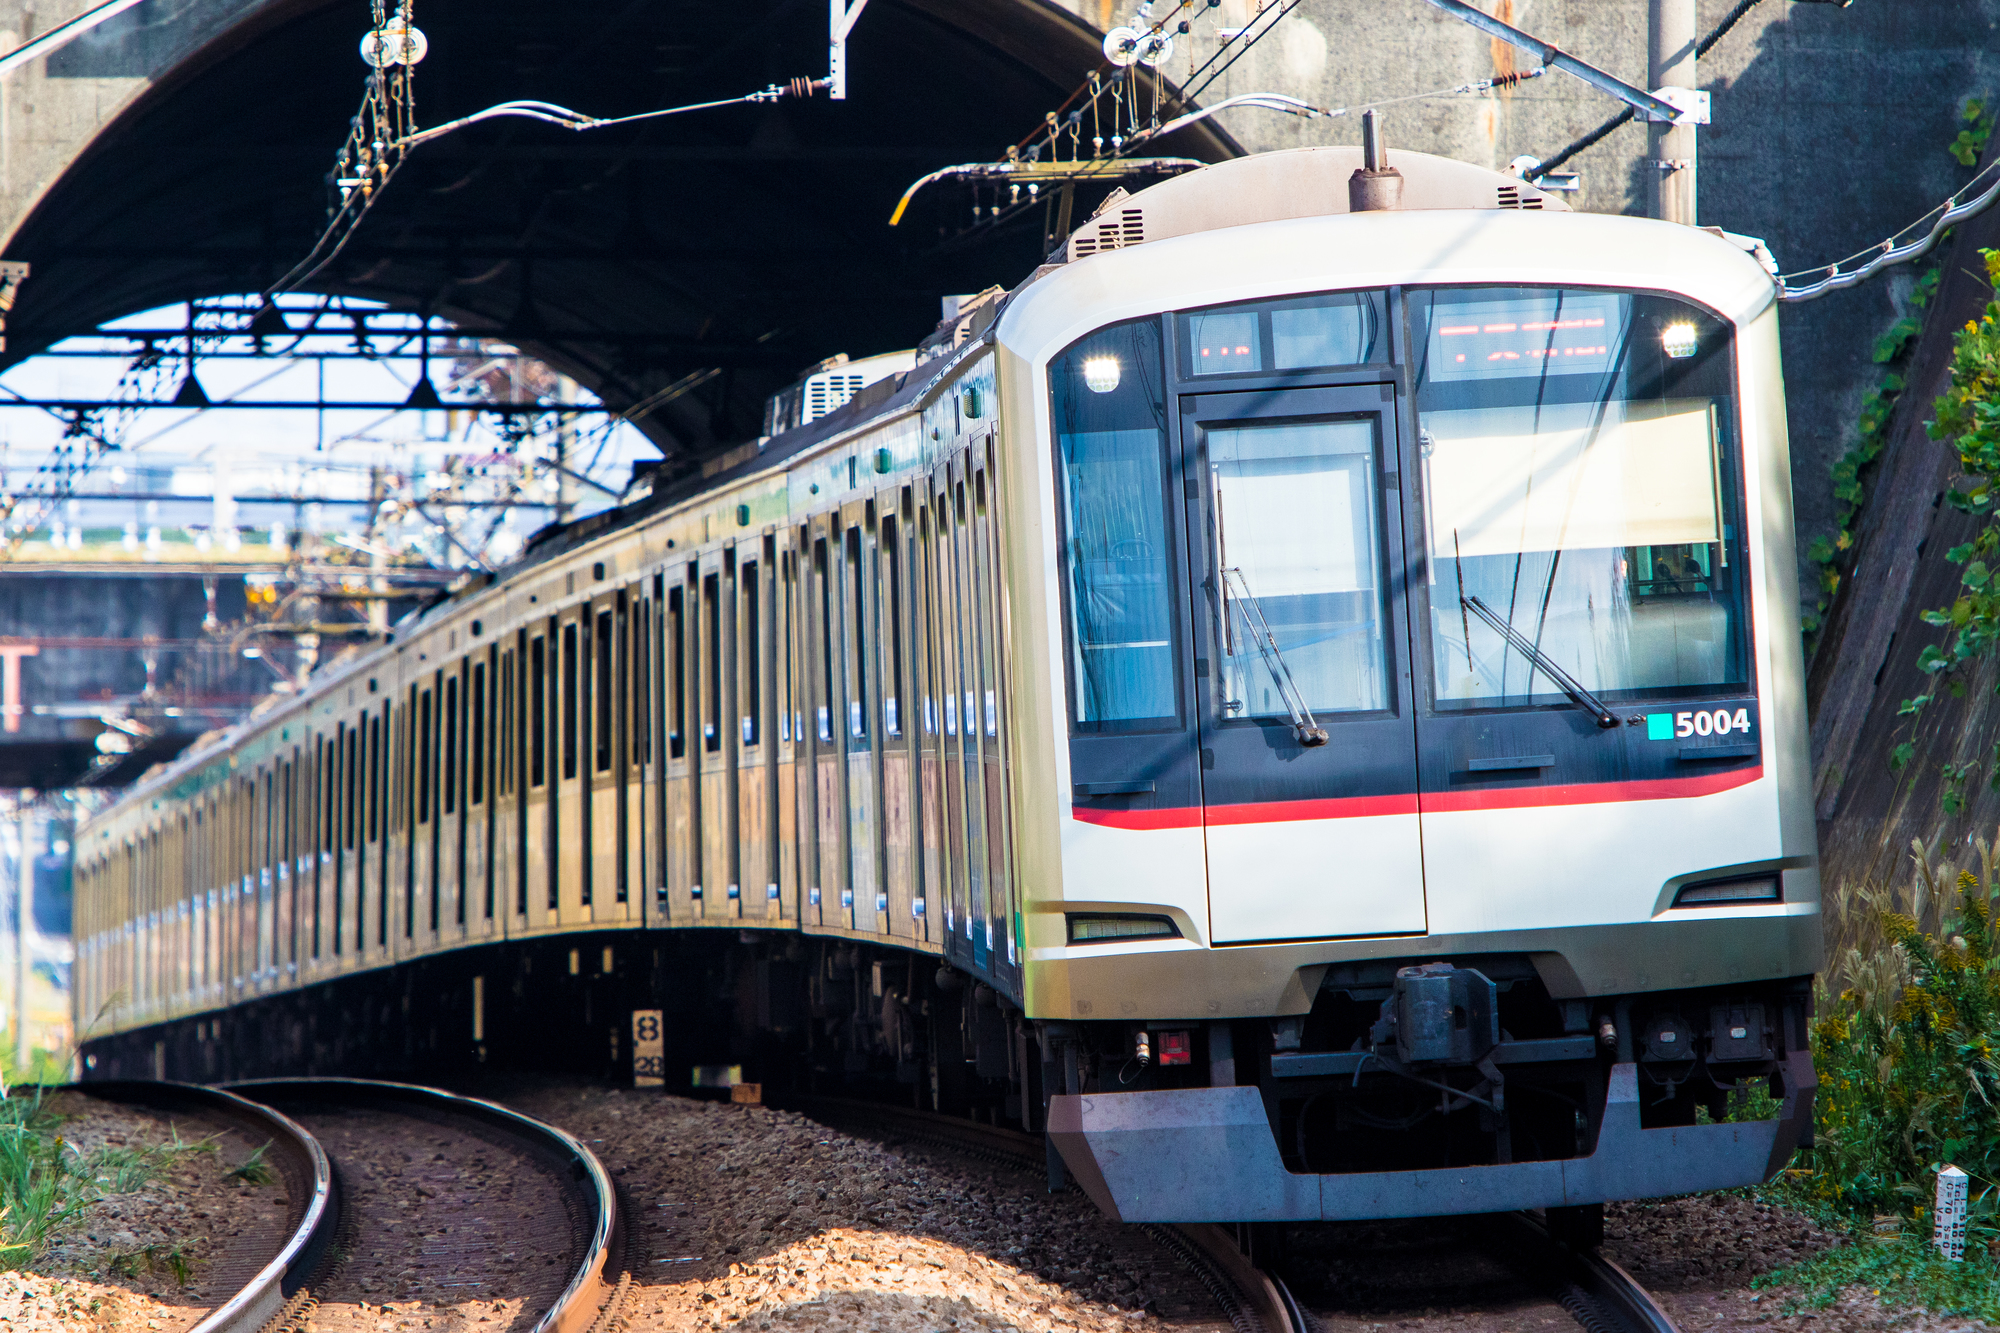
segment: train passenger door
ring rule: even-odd
[[[1181,399],[1181,430],[1191,555],[1196,697],[1212,936],[1219,942],[1421,933],[1426,929],[1414,722],[1400,562],[1394,387],[1383,384],[1205,394]]]

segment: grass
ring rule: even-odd
[[[1884,1242],[1863,1241],[1823,1253],[1799,1265],[1762,1275],[1752,1283],[1756,1288],[1791,1287],[1798,1292],[1779,1307],[1786,1314],[1828,1308],[1846,1291],[1859,1290],[1880,1299],[1885,1306],[1919,1308],[1941,1315],[1974,1318],[1990,1324],[2000,1324],[2000,1270],[1983,1251],[1975,1255],[1969,1243],[1966,1260],[1954,1264],[1943,1259],[1925,1238],[1906,1235]]]
[[[60,1134],[61,1119],[39,1089],[18,1089],[0,1101],[0,1268],[16,1268],[33,1261],[65,1227],[82,1217],[101,1197],[134,1192],[161,1175],[189,1153],[216,1152],[218,1147],[210,1140],[184,1141],[176,1132],[166,1144],[109,1146],[86,1154]]]
[[[278,1180],[278,1174],[265,1159],[268,1143],[255,1149],[245,1161],[225,1173],[226,1177],[240,1180],[249,1186],[263,1186],[275,1184]]]
[[[177,1284],[184,1287],[190,1282],[193,1261],[184,1244],[178,1243],[171,1246],[157,1244],[113,1256],[109,1265],[113,1272],[126,1277],[135,1278],[143,1274],[151,1276],[164,1269],[172,1274]]]

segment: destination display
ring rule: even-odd
[[[1611,369],[1625,330],[1627,300],[1615,294],[1581,296],[1568,292],[1547,296],[1471,302],[1447,306],[1441,301],[1433,313],[1429,349],[1429,379],[1440,382],[1539,375],[1601,373]]]

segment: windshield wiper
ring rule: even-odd
[[[1507,643],[1525,656],[1580,707],[1592,714],[1601,728],[1611,728],[1618,725],[1618,720],[1601,700],[1581,685],[1538,647],[1475,596],[1461,596],[1461,603],[1502,636]]]
[[[1326,729],[1318,724],[1308,708],[1289,671],[1271,628],[1239,567],[1222,569],[1225,592],[1232,577],[1237,587],[1236,598],[1243,605],[1246,624],[1285,705],[1290,716],[1298,744],[1304,748],[1323,746],[1329,741]]]

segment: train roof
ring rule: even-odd
[[[923,400],[994,339],[1004,314],[1015,329],[1026,315],[1037,327],[1036,344],[1046,344],[1048,328],[1079,320],[1092,327],[1160,309],[1161,283],[1176,277],[1174,307],[1203,305],[1226,299],[1218,274],[1193,270],[1184,262],[1187,243],[1202,234],[1261,223],[1287,223],[1236,256],[1253,281],[1281,276],[1310,281],[1313,240],[1297,229],[1348,214],[1347,180],[1362,163],[1361,148],[1329,145],[1256,154],[1199,168],[1129,195],[1117,191],[1042,265],[1010,291],[993,288],[966,303],[919,346],[916,366],[865,387],[849,403],[803,426],[736,447],[705,469],[656,482],[629,502],[536,533],[515,563],[470,579],[404,616],[383,645],[337,657],[303,694],[273,702],[243,721],[210,736],[124,793],[133,797],[209,760],[236,737],[300,708],[417,629],[443,607],[466,603],[486,590],[601,537],[675,509],[707,492],[771,470]],[[1737,318],[1769,302],[1774,292],[1755,258],[1762,244],[1712,229],[1574,213],[1562,199],[1503,172],[1419,152],[1394,151],[1388,160],[1405,178],[1401,207],[1352,219],[1367,228],[1368,244],[1345,247],[1345,277],[1376,269],[1387,282],[1399,271],[1453,266],[1455,255],[1424,227],[1409,228],[1406,215],[1444,211],[1485,213],[1488,224],[1531,241],[1512,275],[1494,271],[1472,280],[1514,280],[1532,269],[1545,278],[1558,258],[1593,269],[1587,281],[1629,285],[1636,274],[1606,266],[1528,222],[1530,212],[1589,233],[1604,224],[1662,228],[1642,268],[1667,271],[1735,249],[1737,262],[1720,264],[1708,303]],[[1091,276],[1092,299],[1065,321],[1039,313],[1042,279],[1070,273]],[[1052,304],[1076,304],[1057,296],[1066,281],[1045,287]]]

